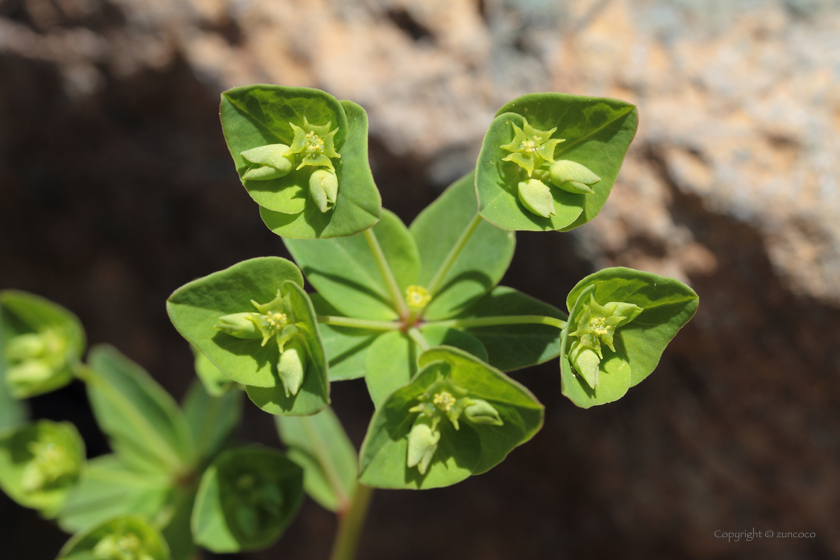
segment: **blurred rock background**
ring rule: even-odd
[[[697,316],[670,346],[655,374],[617,404],[581,411],[562,398],[554,362],[516,374],[548,407],[544,431],[491,472],[444,491],[377,493],[359,558],[513,558],[826,559],[840,556],[840,163],[840,4],[834,0],[306,0],[0,0],[0,287],[37,292],[79,313],[93,343],[112,342],[180,397],[193,377],[189,350],[168,322],[163,301],[179,285],[249,257],[285,253],[281,241],[266,230],[230,164],[217,119],[218,95],[225,88],[257,82],[317,87],[365,106],[371,123],[371,163],[385,204],[408,222],[447,185],[472,167],[484,132],[499,105],[529,91],[554,91],[621,98],[639,105],[641,126],[609,201],[597,220],[570,234],[520,234],[517,254],[505,282],[558,306],[581,276],[605,266],[623,265],[677,277],[693,286],[702,299]],[[2,556],[21,560],[52,558],[67,536],[0,496]],[[334,517],[310,503],[275,548],[239,558],[327,558]],[[81,386],[33,400],[35,415],[79,422],[93,454],[107,450],[88,413]],[[333,385],[334,406],[359,445],[372,408],[360,381]],[[271,419],[248,406],[240,437],[277,446]],[[761,530],[815,532],[814,539],[720,540],[713,532]]]

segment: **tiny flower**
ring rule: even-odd
[[[438,443],[440,439],[440,433],[437,429],[437,423],[431,418],[422,414],[415,420],[408,437],[408,446],[407,459],[406,463],[409,468],[416,467],[421,474],[425,474],[431,462],[438,447]]]
[[[597,387],[599,366],[600,362],[603,358],[601,347],[602,343],[607,345],[615,353],[614,340],[616,329],[629,323],[643,311],[641,307],[625,302],[610,302],[602,306],[594,299],[594,295],[590,295],[590,301],[584,304],[577,321],[575,330],[569,332],[569,336],[578,338],[572,344],[569,355],[571,362],[592,388]]]
[[[529,178],[535,169],[545,164],[554,162],[553,157],[557,144],[566,140],[562,139],[551,139],[551,135],[556,131],[556,127],[548,131],[541,131],[532,127],[524,118],[523,128],[519,128],[516,124],[512,124],[514,131],[514,139],[508,144],[500,147],[511,152],[508,156],[504,157],[502,161],[512,161],[527,171]]]
[[[289,154],[300,154],[303,158],[297,167],[298,171],[305,166],[326,167],[334,171],[333,163],[330,158],[341,158],[340,154],[336,152],[334,144],[334,136],[338,131],[338,127],[330,131],[331,121],[322,126],[310,124],[304,115],[304,128],[299,127],[293,123],[289,123],[293,130],[295,135],[289,150]]]
[[[430,302],[432,298],[428,291],[424,287],[415,285],[407,286],[406,293],[406,303],[411,308],[418,309],[422,309]]]

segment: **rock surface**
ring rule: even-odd
[[[506,282],[557,305],[580,276],[603,266],[624,265],[673,276],[691,284],[701,296],[700,311],[662,360],[658,373],[616,405],[592,411],[576,410],[560,398],[554,363],[519,375],[548,407],[547,425],[539,437],[492,472],[440,493],[379,493],[363,545],[365,558],[530,558],[662,556],[672,558],[828,558],[840,555],[840,473],[840,357],[840,74],[840,6],[829,0],[677,1],[409,0],[6,0],[0,11],[0,285],[38,292],[80,312],[94,339],[112,342],[153,371],[182,371],[163,383],[179,395],[190,378],[188,353],[163,314],[162,300],[178,285],[242,259],[279,251],[236,180],[214,117],[220,90],[257,81],[318,87],[362,104],[370,115],[372,163],[386,205],[407,220],[474,163],[484,131],[499,106],[524,92],[553,91],[622,98],[639,106],[641,127],[608,203],[598,218],[570,236],[522,234],[516,259]],[[332,518],[311,505],[281,543],[291,557],[326,557]],[[366,427],[365,405],[341,404],[366,400],[362,388],[336,388],[334,398],[358,443]],[[817,538],[729,543],[713,532],[752,530],[815,531]],[[250,414],[247,436],[274,442],[261,416]]]

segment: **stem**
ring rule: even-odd
[[[475,231],[482,221],[481,215],[477,213],[471,221],[442,263],[432,279],[427,289],[430,295],[434,296],[438,290],[445,277]]]
[[[344,513],[339,515],[339,527],[330,558],[330,560],[353,560],[356,555],[358,542],[367,514],[369,506],[373,493],[373,489],[357,483],[350,508]]]
[[[351,318],[334,316],[317,316],[317,322],[320,323],[332,325],[378,331],[400,330],[401,326],[398,322],[369,320]]]
[[[376,261],[382,276],[390,293],[396,309],[401,318],[406,318],[409,314],[409,310],[395,278],[391,270],[374,232],[372,227],[364,231],[365,238]]]
[[[435,325],[464,328],[507,325],[526,324],[542,324],[552,326],[562,330],[567,325],[566,321],[552,317],[533,315],[513,315],[511,316],[498,316],[449,320],[445,321],[429,322],[428,325]]]
[[[408,336],[417,343],[424,352],[430,349],[431,346],[419,330],[415,327],[410,327],[407,331]]]

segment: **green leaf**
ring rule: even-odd
[[[312,303],[307,295],[299,285],[287,280],[284,286],[288,291],[292,306],[299,319],[305,343],[307,365],[302,384],[297,394],[287,395],[282,383],[278,383],[273,387],[246,386],[247,393],[252,402],[266,412],[277,415],[301,416],[315,414],[329,404],[329,392],[328,369],[323,345],[317,325],[316,315]]]
[[[327,407],[316,415],[305,417],[277,417],[276,421],[281,440],[288,446],[287,456],[304,469],[304,490],[323,507],[335,512],[344,511],[349,507],[356,487],[357,465],[356,451],[332,409]]]
[[[166,515],[165,524],[161,530],[162,535],[168,544],[170,551],[171,560],[193,560],[196,555],[196,544],[192,538],[191,521],[194,504],[196,500],[197,490],[193,487],[176,486],[170,495],[166,508],[162,513]]]
[[[242,405],[242,392],[234,390],[228,392],[221,396],[210,396],[201,383],[193,383],[183,403],[183,410],[189,425],[195,451],[200,463],[203,464],[213,458],[224,445],[240,421]]]
[[[285,245],[301,268],[309,281],[327,301],[344,315],[349,317],[379,320],[393,320],[398,316],[387,287],[363,233],[355,236],[325,240],[298,240],[284,239]],[[402,292],[410,285],[416,283],[420,266],[417,248],[409,231],[398,217],[387,210],[383,210],[381,219],[372,230],[375,235]]]
[[[563,393],[577,405],[584,408],[617,400],[631,387],[642,381],[655,369],[666,346],[695,313],[698,305],[698,296],[691,288],[674,279],[626,268],[618,267],[604,269],[581,280],[568,295],[567,305],[571,309],[579,299],[583,301],[592,292],[596,301],[603,305],[610,302],[625,302],[640,306],[644,311],[629,323],[616,329],[614,340],[616,353],[603,346],[604,359],[601,363],[601,373],[599,385],[594,391],[579,377],[574,376],[566,356],[570,343],[564,340],[564,355],[560,362],[563,382]],[[571,319],[567,331],[574,326]]]
[[[423,350],[404,333],[397,331],[393,331],[380,336],[371,347],[367,354],[365,380],[372,400],[377,407],[395,390],[408,384],[418,369],[417,360]],[[471,335],[459,330],[438,325],[425,325],[420,328],[420,332],[431,346],[447,345],[459,348],[476,356],[483,360],[487,360],[487,351],[480,341]]]
[[[195,357],[195,368],[197,376],[204,387],[207,393],[215,397],[220,397],[226,394],[238,384],[226,376],[196,347],[191,344],[191,348]]]
[[[220,113],[224,135],[240,178],[254,166],[242,156],[242,152],[268,145],[279,144],[292,145],[295,133],[290,123],[299,127],[304,125],[304,117],[313,125],[326,125],[329,121],[332,128],[339,129],[334,138],[336,146],[340,148],[347,138],[348,124],[344,109],[335,97],[316,89],[287,87],[268,85],[252,85],[231,89],[222,94]],[[307,166],[300,170],[294,170],[283,178],[266,181],[251,181],[242,179],[243,185],[254,200],[262,207],[289,214],[297,214],[303,211],[308,199],[308,181],[312,168]]]
[[[479,340],[487,349],[489,356],[488,362],[493,366],[503,371],[510,371],[543,363],[558,356],[561,351],[561,331],[554,326],[535,324],[524,324],[466,328],[466,332]],[[556,308],[509,287],[498,286],[465,311],[457,316],[457,319],[519,315],[540,315],[566,320],[566,316]]]
[[[28,417],[28,411],[25,403],[14,399],[9,394],[5,382],[5,367],[4,360],[0,359],[0,433],[12,429],[16,428],[24,424]],[[2,347],[2,333],[0,333],[0,347]]]
[[[79,484],[71,490],[59,514],[59,525],[63,530],[73,533],[104,522],[116,516],[132,514],[148,519],[154,519],[164,508],[171,490],[171,477],[164,473],[145,473],[130,469],[114,454],[96,458],[86,464],[83,476]]]
[[[134,469],[146,472],[179,472],[189,463],[193,455],[189,428],[185,417],[171,396],[153,380],[145,370],[124,356],[115,348],[105,345],[99,345],[92,348],[89,354],[89,367],[84,369],[81,375],[87,384],[88,396],[99,426],[108,437],[112,448],[122,461]]]
[[[278,539],[297,513],[303,498],[303,469],[278,451],[257,447],[244,447],[230,450],[222,454],[203,475],[192,516],[192,529],[196,543],[214,552],[221,553],[261,549],[269,546]]]
[[[120,549],[131,548],[135,558],[146,560],[170,560],[169,549],[161,534],[145,520],[138,516],[122,516],[104,522],[72,537],[60,551],[57,560],[97,560],[101,558],[119,558]]]
[[[542,425],[543,407],[524,387],[470,354],[451,347],[438,347],[425,352],[420,358],[419,363],[421,368],[408,385],[397,390],[384,401],[374,414],[360,454],[360,482],[370,486],[388,488],[424,489],[452,485],[474,474],[480,474],[502,461],[513,448],[531,438]],[[408,410],[417,405],[422,394],[440,378],[448,379],[466,392],[470,398],[483,399],[497,410],[503,421],[502,426],[472,423],[462,418],[458,431],[447,419],[441,420],[438,426],[441,435],[438,447],[426,473],[421,475],[417,468],[406,466],[409,432],[418,414]]]
[[[26,425],[0,435],[0,488],[20,505],[40,510],[45,517],[53,517],[66,498],[67,494],[79,479],[85,457],[84,443],[73,425],[65,422],[59,423],[43,420],[34,424]]]
[[[438,291],[424,313],[424,317],[429,320],[445,319],[456,315],[491,289],[499,282],[510,264],[515,249],[515,236],[513,232],[503,231],[483,221],[477,228],[452,267],[444,278]],[[457,181],[418,216],[410,226],[410,231],[417,244],[421,265],[417,283],[427,288],[446,257],[475,217],[478,210],[474,185],[474,175],[470,174]]]
[[[276,371],[279,350],[276,344],[261,345],[261,340],[240,339],[222,332],[215,327],[221,317],[230,314],[257,311],[251,300],[261,304],[273,301],[287,280],[303,287],[303,277],[298,268],[290,261],[276,257],[264,257],[243,261],[226,269],[188,283],[174,292],[167,301],[167,311],[175,327],[189,342],[198,347],[207,358],[229,378],[244,385],[274,387],[279,381]]]
[[[3,352],[2,360],[5,373],[4,378],[9,394],[16,399],[26,398],[49,392],[67,385],[73,379],[73,368],[77,365],[85,347],[85,334],[77,317],[66,309],[41,297],[21,291],[6,290],[0,293],[0,348]]]
[[[638,124],[638,116],[635,106],[615,99],[586,97],[555,93],[540,93],[526,95],[516,99],[501,108],[486,134],[478,160],[476,182],[481,216],[503,229],[540,231],[555,230],[567,231],[590,221],[601,210],[609,195]],[[566,140],[557,145],[553,155],[555,161],[568,160],[582,165],[601,178],[592,187],[594,193],[588,195],[571,193],[549,183],[555,202],[556,217],[543,218],[525,209],[517,198],[518,183],[528,178],[526,171],[513,161],[503,161],[511,152],[500,147],[511,142],[514,136],[514,124],[523,128],[525,120],[532,126],[543,131],[558,128],[552,137]]]
[[[354,379],[365,376],[365,363],[368,349],[382,332],[348,327],[340,327],[323,323],[318,323],[319,329],[329,364],[329,381],[337,381]],[[342,316],[341,312],[334,308],[319,293],[311,293],[310,297],[317,315],[336,316]]]
[[[346,114],[349,128],[347,140],[338,151],[342,156],[335,166],[339,181],[337,197],[334,208],[322,213],[313,200],[308,199],[302,212],[294,214],[280,212],[268,207],[260,207],[260,213],[265,225],[276,234],[286,238],[303,239],[340,237],[353,235],[374,225],[379,219],[381,208],[381,198],[375,184],[369,167],[367,146],[368,124],[366,113],[360,106],[349,101],[340,101]],[[295,193],[294,198],[300,198],[301,194]],[[271,183],[274,181],[263,181],[259,183]]]

